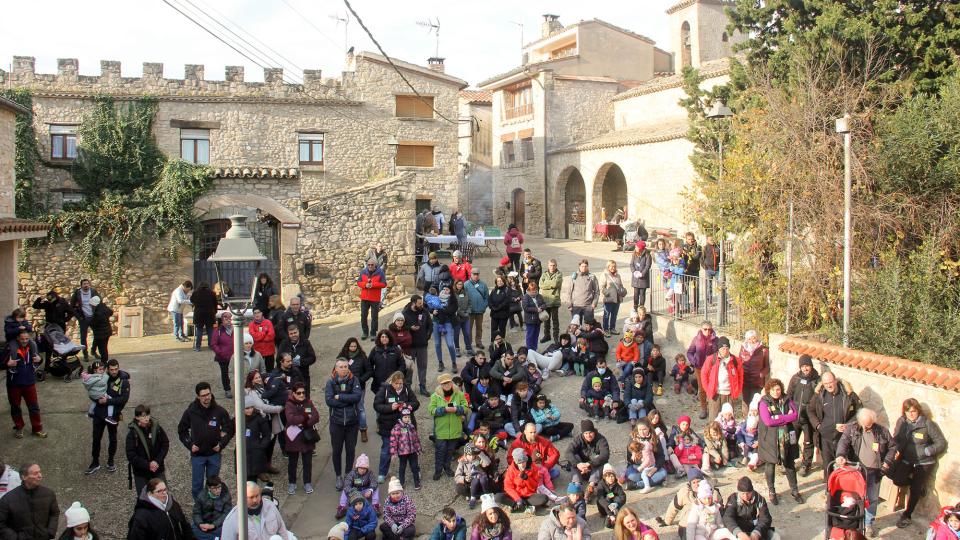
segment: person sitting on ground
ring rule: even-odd
[[[505,338],[499,333],[494,335],[493,340],[488,348],[489,356],[489,364],[492,369],[494,364],[498,362],[504,354],[508,353],[513,354],[514,350],[511,344],[505,340]]]
[[[568,483],[566,491],[567,494],[566,501],[575,508],[578,517],[586,520],[587,507],[582,486],[578,483],[572,481]]]
[[[682,478],[686,474],[686,470],[676,454],[676,448],[684,444],[684,437],[689,437],[689,442],[684,445],[687,449],[694,444],[702,450],[705,444],[701,437],[691,428],[691,418],[685,415],[678,418],[677,425],[672,428],[668,440],[668,445],[672,452],[670,459],[676,469],[678,478]],[[699,460],[692,465],[699,466]]]
[[[567,449],[566,455],[573,468],[572,481],[587,486],[585,496],[588,501],[592,500],[603,466],[610,460],[610,453],[608,441],[604,436],[598,433],[592,421],[588,419],[583,419],[580,424],[580,435],[574,438]]]
[[[512,512],[516,513],[525,511],[530,514],[535,513],[537,507],[547,505],[548,497],[538,492],[542,483],[539,469],[530,466],[529,456],[520,448],[515,448],[511,454],[512,462],[508,467],[504,476],[503,485],[504,492],[497,495],[500,503],[510,506]]]
[[[679,394],[684,390],[689,394],[694,395],[697,391],[697,383],[695,379],[690,378],[695,372],[694,368],[688,364],[687,358],[681,354],[677,354],[675,358],[675,364],[671,370],[671,376],[674,382],[674,393]]]
[[[438,522],[431,533],[429,540],[466,540],[467,525],[465,519],[457,514],[457,512],[452,508],[448,506],[442,509],[438,518]]]
[[[375,540],[378,519],[377,514],[371,507],[367,499],[358,491],[353,491],[350,496],[349,500],[350,504],[346,512],[345,522],[348,526],[347,538],[351,540]]]
[[[612,395],[604,391],[602,381],[600,377],[593,377],[591,380],[591,387],[587,389],[585,393],[581,398],[581,409],[587,412],[589,418],[598,418],[602,419],[610,416],[613,402]]]
[[[645,372],[641,368],[632,372],[629,382],[624,381],[623,398],[628,414],[631,426],[635,426],[639,420],[645,417],[648,411],[653,409],[654,405],[653,391],[647,379]]]
[[[417,510],[412,500],[406,495],[400,480],[393,476],[388,483],[388,495],[383,508],[383,523],[379,526],[383,540],[408,540],[414,538],[416,534],[415,525]]]
[[[754,490],[751,478],[744,476],[739,479],[737,486],[737,492],[730,495],[722,512],[724,527],[731,532],[734,538],[741,538],[745,537],[751,540],[779,540],[780,536],[772,527],[773,521],[766,500]]]
[[[666,360],[662,355],[660,345],[651,343],[650,352],[645,362],[647,377],[654,389],[655,395],[659,396],[663,395],[663,387],[666,377]]]
[[[530,412],[534,422],[541,427],[540,432],[542,436],[547,437],[550,442],[555,442],[562,438],[569,436],[573,429],[573,424],[568,422],[561,422],[561,413],[557,407],[548,399],[546,395],[541,393],[534,398],[534,405]]]
[[[566,501],[556,507],[544,518],[538,531],[537,540],[588,540],[592,538],[587,526],[585,519],[579,516],[575,507]]]
[[[534,424],[531,422],[525,424],[522,432],[513,442],[507,452],[508,464],[511,464],[514,450],[520,448],[535,461],[539,461],[542,466],[548,471],[550,478],[556,478],[560,472],[558,464],[560,455],[555,446],[546,438],[538,434]]]
[[[233,507],[229,489],[225,489],[222,480],[215,475],[208,478],[206,482],[206,490],[195,498],[192,516],[192,531],[197,540],[215,540],[220,538],[224,520]]]
[[[686,538],[685,529],[686,531],[687,516],[691,508],[696,502],[698,490],[702,482],[705,483],[705,477],[702,471],[698,469],[690,469],[687,473],[687,482],[680,487],[669,504],[663,516],[656,517],[656,521],[660,527],[667,527],[675,523],[679,523],[678,532],[680,538]],[[715,496],[720,497],[719,492]]]
[[[533,395],[539,394],[543,386],[544,372],[541,371],[535,362],[527,361],[526,364],[526,380]],[[521,361],[523,361],[523,357],[521,357]]]
[[[492,494],[486,494],[481,497],[481,510],[472,523],[470,529],[470,536],[471,540],[513,540],[513,538],[509,516],[503,511]]]
[[[532,406],[532,402],[535,395],[533,391],[525,379],[516,383],[515,387],[515,391],[509,398],[511,422],[507,423],[504,428],[510,437],[516,437],[523,431],[524,427],[527,423],[532,423],[539,434],[541,427],[532,421],[532,417],[530,413]]]
[[[344,476],[344,487],[341,493],[336,514],[337,519],[343,518],[347,511],[349,499],[354,493],[358,493],[368,501],[375,512],[380,513],[379,493],[377,480],[370,468],[369,459],[365,453],[361,453],[356,459],[353,468]]]
[[[596,361],[596,369],[587,373],[581,385],[581,398],[580,403],[582,408],[589,413],[591,409],[590,407],[585,408],[585,405],[589,405],[587,395],[589,392],[595,398],[597,394],[600,394],[600,401],[606,400],[606,396],[610,396],[608,415],[611,419],[615,418],[621,403],[621,393],[619,383],[614,374],[607,366],[606,360],[600,356]],[[599,379],[601,384],[600,389],[596,389],[595,379]]]
[[[618,510],[623,507],[626,502],[626,494],[618,481],[616,472],[611,464],[608,463],[603,466],[601,478],[597,485],[596,494],[597,507],[600,514],[604,519],[606,528],[613,528]]]
[[[738,540],[723,524],[722,507],[713,489],[706,480],[700,482],[697,492],[697,497],[687,516],[686,540]]]
[[[624,332],[624,336],[620,341],[617,346],[615,358],[616,358],[616,368],[621,371],[620,381],[625,382],[629,379],[629,375],[638,364],[641,358],[639,346],[634,340],[634,332]]]
[[[732,465],[726,439],[719,423],[715,421],[711,421],[704,430],[704,435],[703,439],[705,443],[701,467],[704,471],[717,470]]]
[[[489,457],[472,443],[467,443],[464,448],[463,454],[458,460],[454,476],[456,493],[468,499],[468,506],[471,510],[475,508],[481,495],[490,492],[491,488],[489,478],[483,468],[491,463]]]
[[[488,396],[486,402],[478,409],[476,426],[486,424],[491,434],[496,435],[503,434],[502,438],[508,437],[504,429],[506,424],[510,422],[510,409],[497,393],[491,392]]]

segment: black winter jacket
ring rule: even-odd
[[[411,348],[426,347],[432,334],[433,321],[425,306],[420,310],[414,310],[412,301],[404,308],[403,313],[405,320],[405,326],[410,332],[412,339]],[[419,326],[417,330],[413,330],[413,326]]]
[[[248,478],[252,478],[266,471],[269,464],[266,453],[272,437],[272,423],[259,410],[255,410],[251,416],[245,416],[245,431],[244,435],[247,449],[247,461],[246,466]]]
[[[921,414],[916,423],[910,424],[905,417],[899,418],[895,426],[893,438],[900,453],[900,460],[910,465],[929,465],[935,463],[937,458],[947,450],[947,442],[938,425]]]
[[[761,538],[767,538],[772,526],[772,518],[766,500],[758,493],[754,492],[752,501],[748,504],[741,501],[738,493],[734,493],[729,496],[725,506],[722,511],[723,525],[735,536],[742,532],[748,534],[755,531],[759,532]]]
[[[820,375],[816,369],[812,369],[809,375],[805,376],[799,371],[792,376],[787,387],[786,395],[792,399],[799,409],[801,419],[807,422],[808,418],[807,407],[812,399],[820,380]]]
[[[210,406],[205,408],[195,399],[184,412],[178,425],[178,438],[189,451],[194,444],[199,448],[196,456],[210,456],[218,452],[213,451],[215,446],[219,446],[221,453],[234,435],[234,424],[227,411],[218,405],[212,400]]]
[[[490,315],[491,319],[507,319],[510,315],[510,308],[511,298],[510,289],[505,286],[500,287],[496,287],[490,290],[488,298],[488,306],[490,310]]]
[[[362,391],[356,378],[350,374],[345,378],[341,379],[335,375],[328,379],[325,388],[325,402],[329,409],[330,423],[342,426],[350,426],[359,423],[359,409],[358,404],[362,397]]]
[[[206,325],[211,326],[214,324],[217,310],[217,298],[215,293],[207,287],[200,287],[191,294],[190,301],[193,305],[193,322],[197,325]]]
[[[384,347],[378,343],[371,351],[369,355],[369,360],[373,373],[371,384],[371,391],[377,393],[385,385],[387,380],[394,372],[399,371],[406,374],[406,366],[402,351],[399,347],[393,344],[393,339],[392,334],[388,333],[390,344]]]
[[[407,384],[398,392],[389,384],[383,384],[382,388],[376,393],[373,404],[375,410],[377,414],[377,433],[382,436],[389,436],[392,429],[400,418],[402,409],[393,409],[393,403],[403,403],[410,407],[414,412],[420,407],[420,403],[416,395]],[[413,415],[412,421],[416,426],[416,419]]]
[[[134,419],[129,425],[129,430],[125,442],[125,452],[128,462],[128,479],[131,490],[133,486],[131,476],[136,476],[148,478],[158,477],[162,475],[165,469],[164,461],[169,449],[169,440],[166,433],[156,420],[152,420],[149,429],[141,429]],[[156,461],[159,469],[155,472],[150,472],[149,465],[151,461]]]
[[[0,537],[4,540],[47,540],[56,536],[59,513],[56,496],[53,490],[42,485],[29,491],[22,485],[8,492],[0,501]]]
[[[348,359],[349,369],[360,384],[362,390],[365,390],[367,381],[373,376],[374,372],[367,355],[358,350],[354,356]]]
[[[205,488],[194,500],[194,504],[192,514],[193,525],[207,524],[211,524],[218,528],[222,526],[225,518],[233,507],[229,489],[221,489],[220,495],[216,498],[211,498]]]
[[[91,327],[94,339],[100,340],[109,338],[113,332],[113,328],[110,319],[114,311],[102,303],[93,308],[93,316],[91,320]]]
[[[831,439],[836,440],[840,438],[840,434],[835,430],[835,424],[846,424],[855,418],[857,412],[862,406],[861,400],[853,390],[850,384],[843,380],[837,378],[837,391],[835,395],[828,392],[823,386],[822,382],[817,385],[814,391],[814,395],[807,405],[808,417],[813,428],[819,432],[821,436],[828,435]]]
[[[109,406],[114,406],[114,418],[119,417],[120,412],[123,410],[129,399],[130,393],[130,378],[129,373],[121,370],[116,377],[112,377],[108,378],[107,390],[106,395],[107,399],[105,404],[96,403],[94,407],[94,417],[102,419],[106,418]]]
[[[42,309],[45,314],[45,323],[49,324],[51,323],[56,324],[65,330],[67,323],[75,314],[73,309],[65,299],[58,297],[51,302],[39,296],[32,304],[33,309]]]
[[[303,376],[298,368],[291,366],[290,370],[284,371],[278,368],[271,372],[265,382],[265,388],[261,397],[266,401],[272,405],[279,406],[284,406],[289,397],[289,393],[294,383],[299,382],[304,382]]]
[[[311,321],[309,316],[300,309],[295,313],[289,308],[279,316],[278,320],[279,326],[275,324],[275,329],[276,335],[280,336],[282,341],[289,339],[289,335],[288,330],[290,326],[296,326],[299,330],[300,341],[309,340],[311,328]]]
[[[145,489],[138,499],[134,509],[134,513],[129,522],[127,540],[194,540],[192,529],[179,504],[168,494],[167,502],[164,509],[160,509],[147,499],[147,494]]]
[[[310,368],[316,361],[316,355],[310,341],[301,334],[296,344],[292,343],[289,338],[284,339],[281,343],[277,351],[278,359],[282,353],[289,353],[294,360],[294,366],[300,370],[302,377],[309,378],[310,374],[309,372]]]
[[[861,446],[863,438],[863,429],[855,420],[846,424],[846,426],[838,444],[836,455],[844,457],[850,461],[859,462],[858,451]],[[871,428],[875,442],[878,446],[875,452],[881,464],[893,465],[897,451],[897,446],[888,429],[875,422]]]
[[[482,404],[478,410],[478,422],[486,422],[490,424],[491,432],[495,433],[503,430],[504,426],[511,420],[511,411],[501,399],[496,407],[491,407],[489,402]]]
[[[597,433],[593,441],[589,443],[584,439],[582,434],[576,436],[567,448],[566,457],[574,467],[577,463],[589,463],[592,469],[598,470],[609,461],[610,457],[609,445],[607,439],[602,435]]]

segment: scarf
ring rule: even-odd
[[[449,391],[443,390],[443,395],[445,398],[449,398],[453,395],[455,388],[451,388]]]
[[[748,342],[744,342],[742,346],[745,351],[749,354],[752,355],[754,351],[758,349],[761,344],[759,340],[755,343],[751,344]]]
[[[254,508],[247,508],[247,512],[249,516],[259,516],[261,513],[263,506],[262,504]]]
[[[147,494],[147,500],[152,504],[162,511],[166,511],[167,507],[167,503],[160,500],[149,494]]]
[[[485,540],[496,540],[500,538],[503,533],[503,524],[499,521],[495,523],[483,525],[480,529],[480,537]]]

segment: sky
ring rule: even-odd
[[[224,65],[244,65],[247,81],[263,81],[263,66],[284,66],[291,82],[300,82],[300,69],[322,69],[325,77],[339,77],[344,65],[345,41],[359,51],[377,49],[352,17],[348,25],[334,19],[347,16],[344,0],[166,0],[202,22],[216,33],[238,41],[226,30],[198,12],[202,10],[243,38],[261,53],[246,51],[252,60],[242,56],[187,19],[162,0],[35,0],[7,4],[0,20],[0,67],[9,71],[13,55],[35,57],[37,73],[57,73],[57,58],[77,58],[82,75],[100,75],[100,60],[119,60],[125,77],[140,77],[143,62],[163,62],[166,78],[183,78],[183,64],[204,64],[206,79],[223,79]],[[362,20],[391,57],[422,65],[436,52],[437,42],[433,31],[417,22],[439,21],[439,55],[446,58],[446,72],[475,85],[480,81],[519,65],[521,40],[528,43],[539,36],[543,13],[557,14],[564,25],[596,17],[653,39],[661,48],[668,49],[669,27],[665,9],[678,0],[599,0],[592,2],[568,0],[485,0],[477,2],[458,0],[350,0]]]

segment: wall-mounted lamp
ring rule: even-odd
[[[505,201],[505,206],[508,211],[511,207],[511,204],[508,200],[506,203]]]

